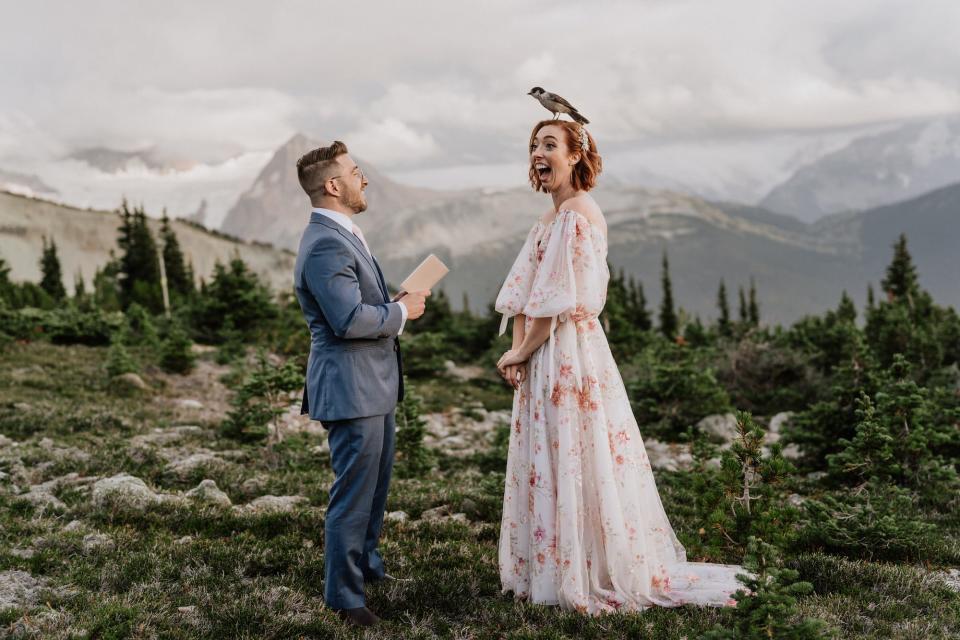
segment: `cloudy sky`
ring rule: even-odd
[[[401,179],[450,187],[488,183],[522,183],[525,140],[532,122],[546,114],[526,93],[535,84],[563,94],[592,120],[591,131],[624,175],[649,171],[671,178],[699,163],[705,180],[753,167],[785,167],[801,153],[842,144],[852,133],[900,120],[960,112],[960,3],[953,1],[823,0],[567,2],[562,0],[514,2],[389,1],[331,2],[298,0],[173,2],[169,1],[6,2],[0,36],[4,88],[0,102],[0,170],[33,173],[64,193],[96,200],[104,189],[143,190],[147,198],[170,198],[177,215],[189,212],[202,188],[209,188],[215,209],[225,207],[238,183],[250,181],[274,149],[299,130],[321,139],[343,138],[358,156]],[[151,148],[167,157],[199,162],[193,169],[162,177],[145,174],[111,179],[62,158],[89,146],[131,150]],[[190,198],[168,195],[175,186]]]

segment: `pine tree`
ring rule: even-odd
[[[678,321],[674,307],[672,292],[672,288],[669,273],[669,266],[667,253],[664,251],[662,259],[662,284],[663,294],[660,311],[660,330],[663,335],[672,341],[678,333]]]
[[[66,291],[63,284],[61,267],[57,252],[55,241],[51,238],[49,245],[45,237],[43,237],[43,250],[40,265],[42,275],[40,286],[54,301],[63,301],[66,297]]]
[[[744,562],[745,573],[737,576],[746,588],[738,591],[733,597],[736,602],[734,628],[717,627],[702,636],[703,640],[816,640],[827,637],[824,621],[805,617],[799,623],[793,622],[800,614],[797,604],[797,596],[813,593],[813,584],[799,580],[799,571],[783,567],[776,548],[756,537],[750,537]]]
[[[739,288],[739,320],[742,325],[747,325],[749,322],[749,315],[745,293],[741,285]]]
[[[398,477],[407,478],[422,476],[432,467],[433,461],[432,453],[424,446],[423,439],[426,433],[426,422],[421,416],[421,399],[405,376],[404,383],[404,399],[398,404],[395,416],[396,422],[396,439],[397,463],[395,469]]]
[[[749,322],[751,326],[758,327],[759,325],[759,311],[756,294],[756,289],[754,280],[751,276],[750,281],[749,299],[748,310]]]
[[[960,486],[956,469],[942,454],[944,450],[960,446],[960,437],[954,425],[958,417],[932,399],[928,389],[918,386],[910,376],[910,364],[899,353],[889,371],[890,379],[875,395],[875,400],[862,392],[857,400],[855,433],[852,438],[839,438],[838,443],[842,449],[839,453],[827,456],[831,475],[841,480],[847,479],[856,484],[872,478],[909,488],[935,501],[954,494]]]
[[[185,375],[193,369],[195,362],[195,357],[191,349],[192,342],[183,328],[178,321],[173,320],[169,328],[166,337],[161,346],[160,366],[167,372]]]
[[[120,299],[124,308],[137,301],[154,313],[159,313],[163,310],[162,297],[160,286],[160,269],[157,248],[148,224],[147,217],[142,207],[137,208],[131,212],[125,200],[121,212],[122,218],[118,243],[121,252],[119,270]]]
[[[80,301],[84,300],[87,297],[85,283],[82,274],[79,270],[75,275],[74,282],[74,298]]]
[[[224,337],[221,333],[228,319],[232,324],[232,329],[241,332],[245,339],[252,339],[266,331],[271,323],[279,314],[279,309],[268,288],[237,254],[226,267],[219,262],[214,265],[214,277],[208,285],[201,279],[200,295],[196,296],[192,310],[192,327],[197,333],[199,339],[212,343],[222,342]]]
[[[907,301],[909,306],[913,307],[913,299],[919,287],[916,271],[910,254],[907,248],[907,239],[905,234],[901,233],[898,240],[894,246],[894,257],[887,269],[886,275],[881,284],[882,288],[887,294],[891,301],[903,299]]]
[[[303,388],[304,376],[299,366],[291,359],[277,365],[270,364],[264,351],[259,351],[257,359],[257,366],[250,375],[245,378],[232,401],[233,408],[228,414],[227,418],[221,425],[221,433],[225,436],[241,440],[252,441],[262,440],[266,435],[268,446],[272,449],[283,440],[283,432],[280,417],[290,405],[290,394]]]
[[[720,334],[724,336],[731,336],[731,328],[730,313],[725,284],[723,278],[721,278],[718,291],[717,301],[719,312],[719,317],[717,326]]]
[[[869,283],[867,290],[867,301],[866,306],[868,311],[874,310],[875,306],[875,296],[874,289],[872,283]]]
[[[629,282],[629,296],[631,317],[637,329],[644,332],[649,331],[652,327],[652,323],[649,311],[646,308],[646,300],[642,282],[637,281],[631,276]]]
[[[172,301],[182,301],[188,299],[194,291],[191,275],[185,264],[183,254],[176,235],[171,226],[169,217],[164,209],[161,221],[161,238],[163,242],[163,247],[162,251],[168,288]]]
[[[93,302],[99,308],[105,311],[117,311],[121,310],[119,280],[120,263],[111,249],[110,258],[106,264],[96,269],[93,279]]]
[[[856,309],[852,300],[847,293],[845,289],[842,293],[841,301],[836,312],[836,316],[838,320],[853,323],[856,321]]]
[[[118,331],[112,336],[111,345],[108,351],[105,366],[108,376],[111,378],[124,374],[138,371],[136,365],[125,346],[126,339],[123,331]]]
[[[9,278],[10,268],[4,258],[0,255],[0,306],[3,303],[13,306],[15,294],[15,286]]]

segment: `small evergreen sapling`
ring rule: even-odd
[[[818,640],[830,637],[826,632],[826,624],[820,620],[808,618],[795,622],[799,615],[797,597],[809,594],[814,590],[811,583],[798,580],[799,574],[796,570],[785,568],[781,565],[776,548],[752,535],[748,542],[744,566],[748,573],[737,576],[746,588],[733,595],[733,599],[737,601],[732,628],[717,627],[702,636],[700,640]]]
[[[396,411],[396,447],[397,455],[396,472],[398,477],[407,478],[421,476],[431,469],[433,462],[433,454],[423,445],[423,439],[426,433],[426,422],[421,416],[421,400],[405,376],[404,383],[404,398],[398,405]]]
[[[256,368],[249,374],[238,389],[232,402],[233,407],[220,429],[226,437],[255,442],[267,437],[267,444],[271,449],[283,441],[283,432],[280,418],[291,406],[290,393],[303,388],[304,376],[299,367],[292,359],[276,365],[272,364],[262,350],[258,353]]]

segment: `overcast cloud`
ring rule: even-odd
[[[215,165],[240,154],[269,152],[298,130],[322,139],[343,138],[358,155],[395,174],[448,175],[455,165],[507,166],[522,161],[529,125],[546,114],[525,92],[538,84],[566,96],[592,120],[591,129],[604,150],[635,158],[641,149],[716,148],[717,141],[796,140],[904,119],[960,112],[960,3],[946,0],[885,1],[881,0],[576,2],[533,0],[525,2],[321,2],[302,0],[255,2],[88,1],[76,3],[37,0],[5,3],[0,48],[4,77],[0,116],[0,168],[33,167],[82,147],[104,146],[128,150],[153,147]]]

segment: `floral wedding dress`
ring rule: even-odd
[[[606,261],[607,245],[603,232],[574,210],[561,210],[551,223],[535,223],[498,296],[495,309],[504,315],[502,334],[508,317],[524,313],[528,331],[534,317],[552,317],[550,339],[529,359],[527,378],[514,397],[499,548],[499,568],[503,590],[536,603],[554,604],[592,614],[688,604],[719,606],[736,605],[730,596],[742,587],[734,576],[744,571],[740,566],[689,562],[665,514],[645,448],[618,370],[597,317],[603,308],[609,274]]]

